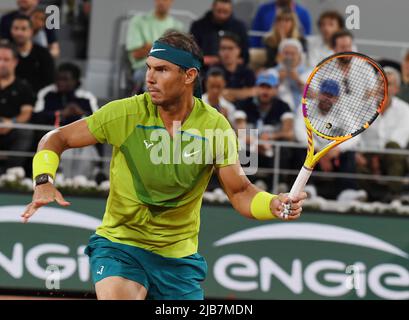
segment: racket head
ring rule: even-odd
[[[324,139],[342,142],[355,136],[369,127],[382,111],[388,98],[388,85],[385,73],[381,66],[373,59],[363,54],[355,52],[342,52],[330,56],[319,63],[310,75],[305,86],[302,101],[302,110],[308,133],[308,140],[312,142],[312,136],[311,131]]]

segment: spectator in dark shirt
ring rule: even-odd
[[[20,15],[24,15],[31,18],[34,13],[38,10],[39,0],[17,0],[18,10],[13,11],[5,15],[1,18],[0,25],[0,38],[6,39],[11,41],[12,39],[11,29],[14,18]],[[58,57],[60,54],[60,48],[57,39],[55,30],[46,28],[45,23],[42,27],[42,31],[46,37],[46,41],[48,48],[50,52],[53,57]]]
[[[90,92],[80,88],[81,84],[80,80],[81,74],[80,68],[71,63],[64,63],[59,66],[57,71],[56,82],[42,89],[38,94],[38,99],[34,108],[36,122],[39,123],[58,126],[65,125],[80,119],[84,116],[90,115],[98,109],[96,97]]]
[[[15,70],[18,62],[17,51],[9,44],[0,43],[0,123],[3,125],[11,125],[15,123],[25,123],[30,120],[32,113],[34,101],[34,95],[29,85],[16,77]],[[10,127],[0,128],[0,150],[9,150],[12,148],[13,151],[28,151],[31,146],[31,132],[24,130],[17,130]],[[13,166],[23,166],[25,158],[9,158],[0,164],[0,173],[6,169]]]
[[[12,38],[17,48],[19,55],[19,62],[16,71],[17,76],[27,81],[32,87],[35,93],[46,86],[52,83],[54,79],[54,61],[48,50],[38,45],[34,44],[32,39],[33,35],[33,29],[31,20],[27,16],[19,15],[13,20],[12,27]]]
[[[219,53],[221,64],[219,67],[223,70],[226,80],[226,88],[224,91],[223,96],[228,100],[233,103],[248,99],[249,98],[254,96],[254,91],[255,77],[254,72],[242,64],[240,64],[240,55],[241,51],[240,46],[240,41],[235,33],[225,33],[220,39]]]
[[[220,60],[218,54],[220,37],[226,32],[236,33],[240,40],[241,58],[243,63],[247,64],[249,60],[248,43],[248,38],[245,24],[233,16],[233,9],[232,0],[214,0],[212,10],[207,12],[204,17],[192,23],[190,31],[194,36],[204,55],[204,60],[205,66],[211,66],[220,63]]]
[[[301,34],[305,36],[311,34],[311,18],[310,14],[307,9],[300,5],[296,4],[294,0],[279,0],[263,4],[259,7],[255,16],[253,20],[252,26],[252,30],[258,31],[262,31],[266,32],[270,30],[275,21],[277,13],[282,10],[286,10],[289,8],[294,12],[295,12],[302,26]],[[263,48],[262,37],[251,37],[250,47]]]
[[[241,106],[247,115],[248,126],[257,129],[260,142],[258,152],[259,167],[264,168],[273,168],[273,158],[274,154],[272,145],[264,142],[279,141],[290,141],[294,139],[294,127],[293,123],[294,115],[287,103],[277,98],[279,81],[275,75],[267,73],[259,75],[256,82],[257,88],[257,95],[251,103]],[[287,149],[283,149],[281,156],[281,164],[285,164],[290,158],[290,154]],[[269,187],[272,183],[272,174],[262,177]]]

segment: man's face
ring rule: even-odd
[[[399,85],[398,80],[396,77],[393,73],[387,73],[386,76],[387,76],[388,84],[388,96],[389,100],[395,96],[400,90],[400,83]]]
[[[206,85],[206,90],[208,94],[209,98],[218,98],[221,96],[226,84],[224,78],[221,76],[210,76],[207,78]]]
[[[341,28],[338,23],[337,19],[329,18],[324,18],[321,22],[320,28],[320,32],[323,38],[327,41],[330,39],[333,34],[341,29]]]
[[[265,84],[261,84],[260,86],[259,84],[257,91],[258,91],[257,94],[258,99],[261,104],[269,104],[272,100],[277,94],[277,87],[273,87],[269,85]]]
[[[293,68],[299,65],[301,58],[300,54],[295,46],[291,45],[287,45],[287,46],[283,48],[283,50],[281,54],[282,56],[284,62],[285,60],[285,64]]]
[[[38,30],[43,29],[45,26],[46,17],[45,13],[40,11],[35,11],[31,16],[31,20],[33,25],[33,29],[37,31]]]
[[[344,37],[339,37],[336,41],[334,49],[335,53],[344,52],[348,52],[353,51],[353,41],[351,37],[349,36],[342,36]]]
[[[1,49],[0,50],[0,79],[7,78],[13,74],[15,69],[17,65],[17,60],[13,55],[12,51],[9,49],[3,48]]]
[[[402,74],[409,76],[409,55],[407,55],[407,58],[406,56],[402,63]]]
[[[12,24],[11,33],[13,39],[15,43],[19,46],[26,44],[27,42],[31,40],[33,35],[33,31],[28,21],[24,20],[14,20]]]
[[[56,77],[56,84],[57,88],[60,93],[66,93],[74,91],[77,85],[77,82],[69,71],[59,71]]]
[[[318,98],[319,102],[318,104],[318,108],[324,113],[328,113],[332,107],[338,100],[338,96],[336,96],[326,93],[319,93]]]
[[[225,64],[238,63],[240,57],[241,51],[239,46],[233,41],[229,39],[222,39],[220,43],[219,50],[219,54],[222,64]]]
[[[30,10],[31,10],[38,6],[39,2],[39,0],[17,0],[17,5],[19,9],[23,11]]]
[[[186,73],[181,71],[179,67],[165,60],[163,60],[149,56],[147,60],[146,84],[153,103],[156,105],[165,106],[171,104],[180,99],[186,89],[185,78]]]
[[[212,9],[213,18],[215,22],[220,24],[225,22],[226,21],[231,17],[232,13],[232,3],[215,2]]]
[[[160,14],[163,15],[167,15],[169,12],[173,3],[173,0],[155,0],[155,11]]]

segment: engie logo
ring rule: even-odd
[[[77,271],[79,280],[83,282],[89,281],[90,277],[88,258],[84,253],[86,242],[74,247],[66,244],[77,241],[78,233],[69,233],[73,236],[70,239],[59,237],[59,232],[51,232],[50,237],[54,239],[58,239],[65,244],[57,243],[42,243],[34,245],[32,243],[36,241],[37,236],[44,236],[31,231],[30,226],[38,224],[44,225],[46,231],[46,225],[65,227],[94,231],[101,224],[101,220],[84,214],[64,209],[46,207],[42,207],[30,220],[29,224],[24,226],[24,234],[1,232],[4,237],[0,244],[0,273],[3,270],[11,277],[17,280],[23,279],[29,274],[37,279],[46,280],[50,277],[50,270],[46,270],[51,266],[58,267],[60,281],[71,278]],[[21,224],[21,214],[25,208],[24,206],[2,206],[0,209],[0,225],[10,223]],[[21,241],[31,237],[33,241],[27,242]],[[6,240],[12,247],[5,246]],[[7,255],[5,251],[12,253]]]
[[[319,241],[325,243],[335,243],[360,247],[364,250],[373,250],[404,259],[404,264],[381,263],[374,266],[368,267],[368,263],[360,261],[351,265],[343,261],[327,259],[304,262],[299,258],[293,257],[290,271],[283,270],[278,262],[284,253],[277,251],[274,258],[266,256],[260,258],[259,261],[249,256],[241,254],[230,254],[222,256],[215,262],[213,271],[216,281],[222,286],[230,290],[242,292],[260,291],[264,293],[274,292],[272,285],[273,276],[295,295],[303,295],[306,289],[322,297],[341,297],[355,290],[357,298],[365,298],[369,291],[378,297],[384,299],[409,299],[409,270],[402,265],[407,265],[409,255],[399,248],[376,237],[354,230],[331,225],[312,223],[292,223],[290,224],[274,224],[247,229],[230,235],[215,242],[213,246],[220,247],[240,243],[264,240],[276,240]],[[309,250],[313,260],[314,256],[314,248],[308,248],[309,244],[304,243],[303,250]],[[285,256],[292,256],[291,252],[286,252]],[[330,253],[335,252],[331,247]]]

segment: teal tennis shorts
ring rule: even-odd
[[[167,258],[144,249],[124,244],[116,243],[98,235],[94,234],[90,238],[88,246],[86,247],[85,252],[90,258],[91,273],[94,283],[111,276],[119,276],[136,282],[144,286],[148,292],[147,299],[156,300],[204,300],[204,294],[200,284],[205,279],[207,272],[207,265],[205,259],[197,253],[183,258]]]

